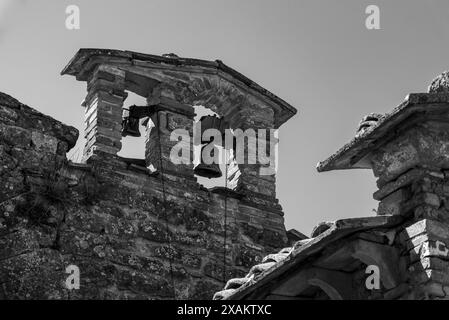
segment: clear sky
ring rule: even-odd
[[[308,234],[317,223],[343,218],[373,215],[372,209],[378,208],[371,195],[376,189],[373,173],[367,170],[343,171],[317,174],[315,164],[328,157],[352,138],[359,120],[370,112],[388,113],[411,92],[425,92],[432,78],[449,68],[449,2],[445,0],[388,0],[225,0],[131,0],[123,1],[101,0],[0,0],[0,90],[41,111],[82,130],[83,110],[80,105],[86,93],[85,83],[78,82],[72,77],[58,74],[80,47],[114,48],[156,54],[173,52],[181,56],[223,61],[299,109],[299,113],[280,129],[280,158],[277,189],[279,198],[285,212],[287,226]],[[365,9],[369,4],[379,5],[381,30],[367,30],[365,26]],[[81,30],[65,29],[66,7],[72,4],[79,5],[81,16]],[[133,155],[138,148],[127,146],[125,153]]]

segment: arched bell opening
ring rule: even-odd
[[[147,151],[149,138],[151,130],[156,128],[151,118],[154,110],[148,106],[148,98],[156,87],[160,85],[160,82],[150,77],[128,70],[125,73],[125,80],[124,84],[127,97],[123,104],[122,111],[121,136],[122,147],[118,155],[123,158],[126,162],[142,167],[146,167],[152,171],[156,171],[155,166],[147,161]]]
[[[145,98],[131,91],[127,91],[128,95],[124,103],[122,119],[122,140],[121,138],[122,147],[118,155],[118,156],[129,159],[141,160],[141,164],[145,165],[145,154],[146,132],[145,127],[142,123],[145,119],[145,117],[140,117],[137,112],[136,106],[145,106],[147,103]]]
[[[186,129],[194,116],[193,106],[203,106],[203,111],[208,110],[207,114],[217,116],[227,122],[227,128],[236,129],[249,127],[252,123],[251,116],[253,111],[262,112],[262,108],[271,120],[273,110],[267,107],[256,109],[251,106],[265,106],[265,100],[259,101],[258,97],[247,92],[219,75],[215,76],[187,74],[183,71],[157,73],[152,69],[147,69],[134,66],[125,70],[121,67],[103,66],[101,75],[116,79],[107,90],[108,98],[114,100],[118,90],[123,100],[114,104],[123,108],[124,113],[121,130],[114,125],[111,130],[113,146],[98,133],[99,138],[85,148],[87,151],[96,150],[97,145],[106,152],[128,158],[128,162],[144,165],[148,168],[152,163],[155,168],[162,168],[168,172],[192,177],[195,173],[199,183],[207,188],[224,187],[234,190],[245,181],[245,185],[257,184],[256,188],[272,183],[272,181],[259,181],[253,170],[245,170],[246,166],[238,165],[231,147],[227,148],[217,144],[216,153],[226,160],[213,167],[202,166],[198,167],[199,163],[184,162],[184,159],[201,159],[201,157],[190,157],[181,152],[180,163],[173,162],[171,158],[171,147],[176,144],[166,138],[176,129]],[[144,112],[151,113],[161,135],[147,127],[146,132],[151,132],[152,136],[147,141],[146,146],[141,148],[135,145],[145,142],[145,138],[141,131],[142,116]],[[201,154],[200,143],[194,143],[193,153]],[[109,128],[108,119],[110,114],[104,114],[105,122],[102,126]],[[114,122],[119,122],[117,114],[116,107],[112,112]],[[205,116],[204,112],[197,112],[197,118]],[[106,113],[110,112],[106,106]],[[265,125],[271,127],[271,123]]]
[[[226,139],[232,138],[229,134],[230,130],[228,125],[220,115],[210,109],[203,106],[195,106],[195,125],[199,125],[200,130],[195,131],[199,135],[194,144],[194,173],[198,183],[208,189],[220,187],[234,190],[237,185],[239,174],[238,166],[234,159],[234,153],[232,148],[227,148]],[[209,129],[215,129],[216,135],[212,136],[204,133]],[[214,159],[213,163],[204,159],[204,155]],[[226,130],[229,130],[227,138],[226,136]],[[231,182],[230,178],[234,179]]]

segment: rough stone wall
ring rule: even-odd
[[[388,214],[401,216],[407,219],[400,234],[403,249],[401,253],[407,264],[408,283],[411,289],[404,297],[408,299],[432,299],[449,298],[449,263],[449,173],[447,169],[447,124],[439,121],[425,121],[420,125],[416,125],[400,137],[389,143],[380,149],[373,161],[375,174],[379,177],[378,183],[379,189],[374,195],[375,200],[380,200],[378,214],[383,215]]]
[[[449,214],[448,210],[449,190],[449,172],[442,170],[419,169],[415,168],[400,176],[397,180],[387,185],[382,189],[392,188],[395,183],[398,189],[382,200],[379,206],[379,210],[402,215],[408,218],[399,234],[402,247],[401,256],[406,263],[407,269],[409,292],[404,294],[404,298],[411,299],[432,299],[449,298],[449,277],[448,273],[449,267],[448,261],[449,255]]]
[[[66,151],[74,145],[78,136],[77,130],[62,124],[20,103],[7,95],[0,94],[0,173],[2,182],[0,186],[0,297],[4,299],[13,298],[55,298],[68,297],[61,288],[64,273],[65,257],[61,254],[58,242],[60,226],[64,219],[61,201],[63,186],[56,182],[57,173],[66,160]]]
[[[240,200],[237,194],[220,191],[212,192],[200,187],[194,179],[167,174],[151,175],[145,168],[128,164],[119,157],[100,153],[90,158],[86,164],[74,164],[67,161],[66,152],[73,147],[78,136],[77,130],[41,114],[6,95],[0,93],[0,174],[3,182],[0,186],[0,299],[171,299],[192,298],[209,299],[223,286],[224,280],[242,275],[265,255],[286,245],[287,239],[281,212],[267,209],[248,200]],[[65,287],[66,267],[73,264],[81,269],[81,289],[69,291]]]

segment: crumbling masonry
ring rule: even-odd
[[[175,55],[156,56],[117,50],[81,49],[62,72],[87,83],[87,95],[84,102],[86,143],[82,163],[67,162],[66,153],[77,143],[78,131],[44,115],[4,94],[0,94],[0,174],[3,182],[0,186],[0,299],[210,299],[223,285],[227,279],[243,276],[249,267],[259,262],[264,255],[288,245],[290,240],[299,240],[301,236],[298,232],[286,233],[282,211],[275,194],[275,175],[259,175],[261,163],[229,167],[229,182],[234,188],[206,189],[197,183],[192,164],[174,165],[170,160],[170,150],[178,141],[170,141],[170,133],[178,127],[192,132],[195,105],[202,105],[216,112],[231,128],[276,129],[297,112],[294,108],[221,62],[179,58]],[[145,97],[149,107],[155,107],[145,123],[146,141],[145,159],[128,159],[116,156],[121,147],[123,111],[129,91]],[[66,288],[66,268],[72,264],[80,268],[81,284],[79,291]],[[235,180],[236,170],[241,175]]]

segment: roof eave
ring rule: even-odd
[[[291,254],[284,260],[277,263],[271,268],[260,275],[255,279],[253,279],[242,286],[229,296],[225,300],[241,300],[246,298],[253,292],[271,282],[276,283],[275,279],[298,265],[307,258],[323,250],[329,245],[337,240],[358,232],[376,228],[385,228],[397,226],[404,221],[404,217],[397,215],[390,215],[386,216],[378,216],[372,217],[344,219],[336,221],[332,227],[306,244],[293,250]]]
[[[334,170],[357,169],[367,169],[371,168],[370,158],[370,152],[374,150],[386,135],[390,133],[407,118],[417,112],[425,112],[431,113],[435,108],[431,107],[449,103],[449,93],[412,93],[407,96],[403,102],[390,113],[381,118],[376,125],[362,135],[353,139],[334,154],[327,159],[317,164],[317,171],[322,172]],[[427,108],[426,112],[423,107]]]
[[[283,110],[276,122],[276,127],[279,127],[288,120],[297,114],[298,110],[279,97],[259,85],[239,72],[228,66],[219,60],[212,61],[188,58],[173,58],[161,56],[146,54],[130,51],[124,51],[113,49],[81,48],[63,69],[60,75],[71,75],[77,77],[78,80],[86,80],[78,77],[83,65],[93,56],[110,56],[118,58],[143,60],[156,63],[177,64],[193,66],[199,66],[205,68],[216,69],[224,72],[245,85],[249,88],[257,92],[276,104]]]

